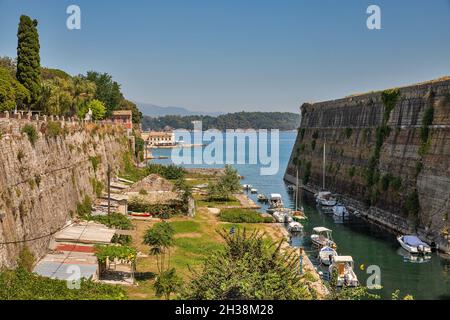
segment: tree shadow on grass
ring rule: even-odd
[[[135,279],[138,281],[145,281],[154,279],[156,277],[156,273],[152,272],[136,272],[135,275]]]

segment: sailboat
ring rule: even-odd
[[[298,194],[299,190],[298,186],[299,182],[298,174],[298,170],[297,168],[296,175],[296,183],[294,191],[295,191],[295,209],[292,213],[294,220],[301,220],[306,219],[306,217],[304,213],[303,207],[302,206],[299,210],[298,205]]]
[[[328,191],[325,190],[326,164],[326,144],[324,141],[323,150],[323,184],[322,188],[323,190],[316,194],[315,193],[316,203],[319,205],[326,207],[332,207],[336,205],[337,201],[335,197],[333,197],[332,193]]]

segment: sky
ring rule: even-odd
[[[181,106],[192,110],[228,112],[243,111],[297,111],[301,103],[334,99],[352,94],[421,82],[450,74],[450,0],[390,0],[380,1],[350,0],[346,1],[332,0],[113,0],[0,0],[0,56],[16,56],[18,20],[22,13],[38,20],[41,49],[41,65],[61,69],[75,75],[91,70],[110,73],[120,83],[125,96],[131,100],[165,106]],[[66,8],[73,3],[81,8],[81,30],[69,30],[66,26],[67,15]],[[366,25],[368,5],[377,4],[381,9],[381,30],[369,30]]]

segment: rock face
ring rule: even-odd
[[[416,232],[428,241],[437,243],[445,252],[450,250],[448,235],[450,204],[450,79],[448,77],[420,84],[378,92],[352,96],[337,100],[311,104],[304,104],[301,108],[302,119],[297,138],[284,179],[294,183],[297,169],[304,188],[314,192],[322,188],[323,154],[324,142],[326,153],[326,188],[340,195],[346,204],[364,214],[367,218],[398,232]]]
[[[84,125],[73,122],[62,122],[62,129],[59,122],[35,121],[2,118],[0,124],[0,266],[13,267],[23,246],[27,246],[37,259],[47,252],[50,235],[61,229],[76,212],[77,205],[87,196],[95,198],[94,187],[101,182],[105,184],[107,165],[111,165],[112,171],[117,173],[123,165],[123,154],[129,150],[128,139],[121,128],[103,125],[86,124]],[[26,125],[35,127],[37,134],[34,146],[27,135],[21,131]]]

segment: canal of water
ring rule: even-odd
[[[402,249],[396,240],[395,235],[377,226],[355,217],[350,217],[344,220],[336,218],[331,214],[322,212],[315,207],[310,195],[303,193],[299,198],[299,204],[304,207],[308,220],[302,223],[305,231],[300,236],[293,239],[293,246],[303,246],[308,253],[313,263],[317,266],[316,253],[311,247],[310,235],[314,227],[323,226],[333,230],[333,237],[338,246],[337,250],[340,255],[351,255],[355,262],[355,271],[361,283],[365,285],[370,275],[366,271],[368,266],[375,265],[380,267],[381,289],[372,291],[385,299],[390,299],[392,293],[397,289],[401,291],[401,296],[411,294],[416,299],[450,299],[450,260],[436,253],[432,254],[431,259],[424,262],[412,261],[407,252]],[[244,178],[242,184],[247,183],[258,189],[258,193],[280,193],[286,206],[294,208],[294,196],[288,192],[283,176],[296,138],[296,132],[281,132],[280,136],[279,151],[279,169],[276,175],[260,176],[260,164],[240,164],[234,166]],[[169,156],[168,160],[153,160],[158,163],[171,163],[170,156],[173,149],[152,149],[153,156]],[[223,165],[200,165],[184,165],[188,167],[223,167]],[[256,203],[256,195],[249,195],[253,199]],[[224,149],[224,160],[226,155]]]

